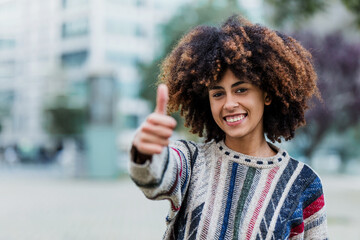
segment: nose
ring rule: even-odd
[[[236,100],[232,95],[227,95],[226,100],[226,101],[223,107],[224,109],[225,110],[230,111],[235,110],[233,109],[239,106],[239,104]]]

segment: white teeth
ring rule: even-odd
[[[245,118],[245,115],[237,115],[239,116],[231,117],[226,117],[226,121],[231,123],[234,122],[239,121]]]

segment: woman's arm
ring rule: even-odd
[[[169,141],[177,122],[171,117],[166,115],[166,105],[168,98],[167,86],[161,84],[158,89],[157,98],[157,105],[154,113],[150,114],[144,123],[140,127],[135,135],[131,152],[130,173],[132,179],[143,192],[147,198],[159,200],[164,199],[168,199],[171,204],[171,210],[169,216],[171,218],[176,215],[180,207],[190,179],[191,150],[188,143],[179,141],[173,144],[169,145]],[[189,144],[193,147],[195,145]]]

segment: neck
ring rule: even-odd
[[[264,134],[263,136],[256,139],[242,138],[232,138],[228,136],[226,136],[225,141],[226,146],[235,151],[249,156],[260,157],[271,157],[275,155],[276,155],[276,153],[269,145],[266,141]]]

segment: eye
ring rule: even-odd
[[[224,94],[221,92],[216,92],[212,94],[212,97],[216,98],[221,96]]]
[[[240,88],[236,90],[236,93],[243,93],[247,92],[248,89],[246,88]]]

